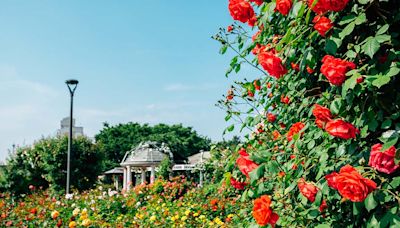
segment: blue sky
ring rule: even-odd
[[[125,1],[94,0],[82,1],[61,1],[5,0],[0,2],[0,97],[0,161],[4,161],[12,144],[22,145],[31,143],[42,136],[54,135],[59,127],[59,121],[69,113],[69,95],[64,80],[74,77],[80,81],[76,94],[75,105],[75,115],[78,125],[83,126],[86,134],[92,138],[102,127],[102,123],[106,121],[112,124],[122,123],[131,121],[145,123],[182,123],[187,126],[193,126],[196,131],[215,140],[222,140],[222,131],[227,125],[224,121],[224,112],[213,105],[228,90],[230,81],[225,78],[224,74],[229,62],[229,57],[218,55],[220,45],[209,37],[217,32],[219,27],[225,27],[233,22],[227,8],[228,1],[223,0],[185,1],[181,0]]]

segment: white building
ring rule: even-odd
[[[58,131],[58,135],[68,135],[69,133],[70,122],[70,118],[68,117],[66,117],[61,120],[61,127]],[[73,119],[72,124],[73,122],[72,127],[73,125],[72,131],[73,137],[83,136],[83,127],[76,127],[75,124],[75,119]]]

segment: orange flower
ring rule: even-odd
[[[279,218],[279,216],[271,210],[270,206],[271,204],[271,200],[269,196],[268,195],[264,195],[254,201],[253,214],[253,216],[258,224],[262,226],[266,226],[268,224],[272,224],[270,225],[274,227],[275,224]]]
[[[305,125],[301,122],[298,122],[294,124],[290,127],[288,134],[287,132],[287,137],[288,141],[291,141],[292,140],[294,135],[300,132]]]
[[[245,149],[242,148],[239,152],[240,156],[239,157],[236,161],[236,165],[237,164],[239,169],[242,173],[248,177],[250,172],[258,167],[258,165],[251,160]]]
[[[298,187],[300,191],[301,194],[306,197],[309,201],[314,202],[315,200],[316,195],[318,191],[318,189],[315,185],[311,183],[307,183],[304,179],[305,178],[300,178],[298,182]]]
[[[338,190],[339,194],[346,199],[348,199],[353,202],[363,202],[366,197],[377,187],[375,182],[369,179],[363,177],[355,168],[350,165],[346,165],[340,169],[339,173],[334,172],[330,174],[325,176],[326,179],[329,186],[337,190]]]

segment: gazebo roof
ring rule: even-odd
[[[211,155],[209,151],[202,151],[198,153],[190,156],[188,158],[189,164],[197,164],[202,162],[211,158]]]
[[[150,142],[144,142],[140,143],[137,147],[127,152],[126,153],[120,165],[122,166],[143,167],[148,167],[153,165],[157,165],[167,156],[173,156],[168,146],[166,146],[163,142],[160,146],[160,143],[148,141]]]
[[[118,167],[114,168],[103,173],[106,174],[123,174],[123,168],[121,167]]]

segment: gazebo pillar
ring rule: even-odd
[[[132,178],[131,174],[132,176],[131,169],[131,168],[128,164],[127,169],[127,179],[126,183],[127,187],[127,191],[129,191],[131,188],[132,182]]]
[[[142,168],[141,177],[141,184],[144,184],[146,180],[146,168]]]
[[[155,167],[153,164],[151,167],[151,170],[150,183],[154,183],[155,177]]]
[[[127,182],[127,172],[126,167],[123,167],[123,190],[126,190],[127,186],[126,184]]]

